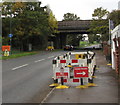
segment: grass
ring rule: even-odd
[[[11,55],[9,56],[0,56],[0,60],[3,60],[16,58],[24,56],[34,55],[40,53],[42,51],[38,51],[26,52],[22,52],[15,50],[13,50]],[[53,52],[57,51],[61,51],[61,49],[56,49],[51,52],[55,51]],[[43,49],[43,51],[44,51],[44,50]]]
[[[86,41],[80,41],[80,43],[79,47],[81,47],[81,48],[93,45],[98,44],[95,40],[94,43],[84,42]]]
[[[24,52],[13,54],[12,54],[9,56],[2,56],[0,59],[5,60],[5,59],[9,59],[16,58],[24,56],[33,55],[39,53],[36,51],[32,51],[34,52]]]

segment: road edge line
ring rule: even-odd
[[[55,86],[46,96],[41,102],[40,105],[44,103],[45,100],[46,102],[46,100],[55,89]]]

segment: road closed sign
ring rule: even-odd
[[[55,77],[57,78],[61,78],[61,77],[65,78],[69,78],[69,68],[57,68],[55,72]]]
[[[74,67],[74,76],[75,78],[84,77],[88,77],[88,67]]]

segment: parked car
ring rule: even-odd
[[[65,47],[64,45],[64,50],[67,50],[72,51],[73,50],[73,46],[71,45],[66,45]]]

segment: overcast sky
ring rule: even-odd
[[[93,10],[99,7],[104,7],[102,8],[106,9],[111,12],[112,10],[117,9],[118,9],[118,1],[120,1],[120,0],[39,0],[42,2],[42,6],[49,5],[51,10],[53,11],[53,13],[58,21],[62,20],[63,19],[63,15],[66,13],[70,12],[71,13],[77,14],[77,16],[81,17],[79,18],[83,20],[88,19],[92,19],[92,13],[95,11]]]

